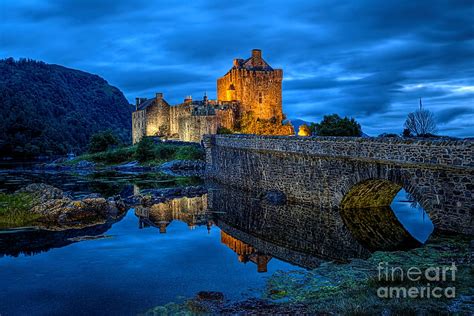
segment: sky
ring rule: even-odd
[[[400,133],[407,114],[417,109],[421,97],[425,108],[434,112],[438,126],[438,134],[462,137],[474,137],[474,0],[450,1],[378,0],[341,1],[330,0],[290,1],[229,1],[71,0],[40,1],[26,0],[0,0],[0,57],[30,58],[98,74],[123,92],[131,104],[137,96],[152,98],[156,92],[163,92],[166,100],[172,104],[180,103],[187,94],[200,99],[206,91],[210,99],[216,96],[216,80],[230,69],[234,58],[248,58],[253,48],[262,49],[263,58],[274,68],[282,68],[284,72],[283,91],[283,109],[288,118],[319,122],[324,115],[333,113],[353,117],[361,123],[364,132],[373,136],[383,133]]]

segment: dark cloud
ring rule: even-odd
[[[163,91],[171,103],[180,102],[185,95],[192,94],[195,98],[207,91],[210,97],[215,97],[215,80],[229,70],[233,58],[249,56],[251,48],[262,48],[265,59],[274,67],[284,69],[284,109],[289,118],[301,118],[309,121],[320,120],[324,114],[335,113],[356,117],[363,124],[364,130],[374,134],[400,131],[407,113],[417,108],[419,98],[423,98],[425,106],[437,114],[440,132],[456,136],[473,136],[474,104],[474,53],[474,2],[458,0],[384,1],[368,0],[345,2],[335,2],[330,0],[298,1],[271,0],[230,2],[197,0],[193,2],[129,0],[66,0],[48,1],[21,0],[0,2],[0,56],[28,57],[96,73],[120,88],[132,103],[135,96],[151,96],[158,91]]]
[[[474,107],[453,107],[455,108],[450,108],[442,110],[437,113],[437,122],[443,124],[449,123],[458,118],[469,114],[474,115]]]

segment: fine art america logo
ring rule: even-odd
[[[378,282],[384,284],[388,285],[377,288],[377,296],[381,298],[455,298],[455,286],[445,286],[455,281],[457,268],[454,262],[449,266],[435,266],[421,269],[414,266],[407,268],[389,266],[387,262],[380,262],[378,266]]]

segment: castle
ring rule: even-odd
[[[293,129],[291,125],[281,123],[285,119],[282,109],[282,83],[283,71],[279,69],[273,69],[262,57],[261,50],[253,48],[251,57],[247,59],[234,59],[233,66],[225,75],[217,80],[217,100],[209,100],[206,95],[202,100],[194,100],[189,96],[185,98],[183,103],[171,107],[161,93],[157,93],[153,99],[136,98],[136,109],[132,114],[132,140],[135,145],[143,136],[157,136],[167,139],[174,139],[183,141],[200,142],[204,134],[215,134],[223,130],[241,133],[283,135],[293,135]]]

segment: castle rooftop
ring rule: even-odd
[[[253,48],[251,57],[245,60],[243,59],[234,59],[234,63],[233,68],[242,69],[252,70],[265,71],[272,71],[273,69],[262,57],[262,53],[260,49],[254,49]]]

